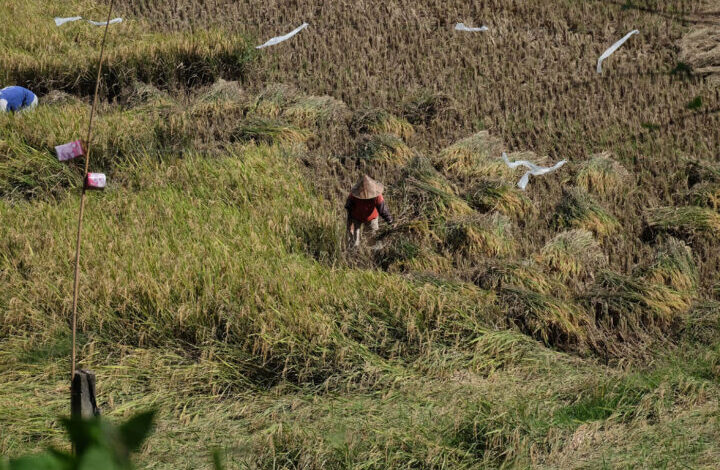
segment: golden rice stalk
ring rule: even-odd
[[[714,238],[720,235],[720,214],[711,209],[695,206],[677,206],[648,209],[646,213],[649,228],[659,231],[664,231],[675,234],[686,235],[704,234]]]
[[[395,166],[401,166],[406,164],[413,158],[414,154],[413,150],[399,138],[391,134],[380,134],[378,135],[369,135],[365,136],[361,139],[357,153],[358,157],[364,159],[371,161],[389,164]]]
[[[630,176],[629,172],[618,162],[612,159],[609,152],[604,152],[593,156],[588,160],[580,164],[575,180],[576,186],[581,188],[588,192],[602,196],[617,195],[622,193],[629,182]]]
[[[652,328],[666,328],[681,315],[688,311],[692,300],[686,295],[672,288],[661,284],[651,283],[646,280],[605,271],[599,277],[588,298],[589,305],[595,313],[597,320],[616,333],[625,338]]]
[[[300,127],[313,127],[327,124],[330,121],[345,121],[348,117],[348,109],[345,103],[330,96],[308,96],[295,99],[293,104],[282,112],[283,118]]]
[[[590,231],[583,229],[576,229],[558,234],[544,246],[536,259],[539,263],[545,266],[563,281],[586,280],[592,278],[597,269],[606,265],[608,261],[599,244],[595,239]]]
[[[693,73],[704,76],[711,76],[711,79],[716,82],[720,81],[720,19],[717,24],[701,27],[697,27],[685,35],[680,41],[680,47],[679,60],[691,67]]]
[[[691,248],[682,241],[672,237],[667,237],[659,243],[652,264],[648,267],[641,270],[640,275],[651,282],[666,285],[679,291],[691,294],[697,290],[699,277],[698,269],[694,261]]]
[[[494,262],[494,261],[478,269],[473,277],[473,282],[480,287],[487,290],[500,290],[507,287],[522,289],[548,295],[553,294],[557,295],[565,287],[549,277],[537,264],[530,262]]]
[[[269,118],[279,118],[285,109],[291,105],[296,99],[298,95],[298,91],[294,87],[282,84],[272,84],[265,88],[257,97],[254,104],[251,108],[252,114],[262,117]]]
[[[477,260],[487,257],[508,257],[514,255],[517,249],[516,243],[512,233],[512,222],[505,216],[498,214],[461,219],[448,222],[446,233],[446,244],[451,251],[471,260]]]
[[[566,192],[562,200],[558,206],[555,217],[557,223],[560,227],[579,228],[589,230],[599,237],[605,237],[615,233],[620,229],[620,225],[617,219],[606,211],[603,207],[588,194],[579,188],[573,188]]]
[[[560,347],[575,346],[583,346],[588,336],[588,331],[591,327],[589,317],[580,306],[559,299],[552,296],[517,288],[502,288],[501,295],[502,304],[505,308],[508,319],[522,331],[550,346]]]
[[[197,97],[197,101],[202,102],[236,102],[243,103],[247,101],[248,97],[239,82],[235,81],[228,81],[220,79]]]
[[[356,134],[389,134],[401,139],[406,140],[412,137],[415,133],[413,126],[406,120],[393,115],[384,110],[378,109],[374,109],[360,112],[354,116],[351,125],[352,128]]]
[[[491,180],[483,180],[470,191],[467,197],[472,206],[484,212],[496,211],[505,215],[516,219],[523,218],[535,212],[535,207],[532,201],[521,191],[516,186],[499,181]]]
[[[476,177],[499,179],[509,182],[515,173],[501,160],[502,146],[500,140],[492,136],[486,131],[481,131],[452,145],[441,152],[436,159],[435,163],[439,170],[445,174],[462,178],[478,178]]]

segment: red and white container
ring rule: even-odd
[[[84,155],[84,151],[81,140],[77,140],[72,142],[65,144],[57,146],[55,148],[57,155],[59,161],[67,161],[82,155]]]
[[[106,184],[106,175],[103,173],[88,173],[85,183],[86,188],[91,189],[101,189],[105,188]]]

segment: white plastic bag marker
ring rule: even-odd
[[[514,169],[520,166],[523,166],[529,169],[522,177],[518,183],[518,187],[524,190],[528,184],[530,175],[537,176],[542,175],[557,170],[567,162],[563,160],[551,167],[542,167],[525,160],[519,160],[514,162],[510,162],[505,152],[503,152],[502,157],[507,166]]]
[[[455,27],[455,30],[459,31],[476,32],[480,32],[487,31],[490,29],[486,26],[476,27],[469,27],[464,24],[465,23],[457,23]]]
[[[78,16],[74,17],[72,17],[64,18],[56,17],[55,20],[56,26],[60,26],[63,24],[70,22],[77,21],[82,19],[82,17]]]
[[[80,16],[75,17],[61,18],[57,17],[54,19],[56,24],[58,27],[66,23],[80,20],[84,19]],[[105,26],[108,22],[98,22],[90,20],[84,20],[89,23],[96,26]],[[124,20],[121,18],[115,18],[108,23],[111,24],[115,24],[120,23]]]
[[[310,25],[307,23],[303,23],[303,24],[289,33],[285,35],[272,38],[265,43],[261,45],[256,47],[256,49],[260,49],[280,43],[289,39]]]
[[[92,189],[101,189],[105,188],[106,184],[106,178],[105,174],[101,173],[88,173],[86,181],[86,187]]]
[[[98,26],[104,26],[108,24],[108,22],[98,22],[90,20],[86,20],[93,25]],[[121,18],[116,18],[109,21],[109,25],[120,23],[124,20]]]
[[[55,147],[59,162],[60,161],[66,161],[75,158],[84,154],[84,151],[80,139],[72,142]]]
[[[615,43],[602,54],[599,58],[597,64],[597,73],[600,74],[602,73],[602,62],[611,55],[634,34],[638,34],[640,30],[633,30],[626,35],[621,39]]]

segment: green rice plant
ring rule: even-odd
[[[413,217],[423,217],[433,220],[454,217],[468,216],[474,213],[473,209],[462,199],[457,194],[456,189],[453,184],[433,167],[429,160],[421,156],[416,156],[403,171],[401,187],[402,189],[401,200],[404,206],[410,208]]]
[[[500,181],[488,180],[484,180],[472,187],[468,192],[467,199],[472,206],[484,212],[496,211],[509,217],[516,219],[524,218],[535,212],[535,207],[532,201],[521,191],[514,186]]]
[[[239,82],[235,81],[228,81],[223,79],[219,79],[197,96],[196,101],[201,102],[224,102],[245,103],[249,98]]]
[[[360,141],[358,145],[357,156],[362,159],[396,167],[405,165],[414,157],[414,151],[401,139],[391,134],[365,135]]]
[[[231,135],[233,139],[242,142],[252,142],[270,144],[276,143],[287,144],[300,144],[305,142],[310,138],[311,134],[308,130],[299,128],[295,126],[282,121],[254,118],[250,118],[243,122],[235,128]]]
[[[615,234],[621,228],[617,219],[606,211],[594,198],[579,188],[573,188],[565,192],[563,198],[556,209],[555,220],[556,225],[560,227],[575,228],[588,230],[594,233],[597,237],[603,238]]]
[[[588,160],[580,164],[575,179],[575,185],[580,188],[589,193],[604,197],[612,196],[617,198],[625,195],[627,186],[630,181],[630,174],[620,163],[612,159],[610,152],[605,152],[594,155]]]
[[[448,248],[454,253],[470,261],[474,262],[486,257],[511,257],[516,253],[517,247],[513,234],[513,223],[506,217],[499,214],[494,215],[451,220],[447,222],[445,242]]]
[[[536,257],[538,263],[545,266],[549,271],[557,276],[563,282],[581,283],[592,279],[597,270],[607,265],[607,258],[591,232],[583,229],[576,229],[560,233],[547,243]]]
[[[168,93],[162,91],[150,84],[135,81],[129,86],[124,89],[121,94],[121,101],[129,107],[135,107],[144,106],[151,108],[150,112],[159,110],[165,108],[172,108],[177,104]]]
[[[672,207],[663,207],[647,209],[645,213],[649,228],[656,231],[665,232],[682,236],[689,236],[702,235],[713,238],[720,234],[720,214],[711,209],[697,206],[674,206]]]
[[[282,117],[295,125],[308,128],[340,123],[347,121],[349,114],[347,107],[343,102],[330,96],[309,96],[298,98],[288,107],[282,112]]]
[[[459,178],[468,179],[477,177],[499,179],[509,182],[514,173],[501,159],[502,145],[498,138],[493,137],[486,131],[482,131],[459,141],[442,151],[437,157],[434,162],[440,171],[448,175]]]
[[[415,131],[412,125],[406,120],[393,115],[386,111],[381,109],[371,109],[373,110],[360,111],[353,116],[350,126],[355,134],[388,134],[403,140],[407,140],[413,136]]]
[[[0,140],[0,198],[19,200],[35,198],[46,199],[52,199],[60,197],[69,189],[77,187],[81,184],[82,176],[80,171],[58,161],[56,157],[48,152],[37,150],[13,138],[9,140]]]
[[[552,296],[514,287],[505,287],[500,291],[501,304],[504,308],[509,322],[515,325],[522,331],[549,346],[561,347],[578,347],[582,348],[588,337],[588,331],[591,325],[587,313],[579,306],[559,299]]]
[[[594,313],[597,321],[610,331],[615,333],[625,340],[655,329],[663,330],[669,327],[687,312],[691,304],[691,299],[686,295],[672,288],[662,284],[652,283],[640,278],[626,276],[609,271],[603,271],[599,276],[587,297],[588,306]]]
[[[709,182],[700,183],[692,187],[688,192],[687,199],[689,204],[691,205],[710,208],[716,211],[720,208],[720,184]]]
[[[652,283],[663,284],[692,297],[697,291],[699,279],[698,268],[694,260],[691,248],[682,241],[671,237],[666,237],[657,245],[653,260],[650,265],[640,270],[639,275]]]

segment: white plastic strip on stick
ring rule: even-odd
[[[455,27],[455,30],[459,31],[474,32],[482,32],[487,31],[490,29],[486,26],[476,27],[469,27],[467,26],[463,23],[457,23]]]
[[[615,43],[602,54],[599,58],[597,64],[597,73],[600,74],[602,73],[602,62],[610,56],[632,36],[639,33],[639,30],[633,30],[627,34],[621,39]]]
[[[83,18],[80,16],[75,16],[77,17],[72,17],[64,18],[56,17],[54,20],[56,24],[58,27],[66,23],[80,20]]]
[[[291,38],[304,29],[310,25],[307,23],[303,23],[303,24],[289,33],[285,35],[272,38],[265,43],[261,45],[256,47],[256,49],[260,49],[280,43],[287,40]]]
[[[503,152],[502,157],[507,166],[514,169],[520,166],[523,166],[529,169],[522,177],[518,183],[518,187],[524,190],[528,184],[530,176],[538,176],[555,171],[567,163],[565,159],[550,167],[542,167],[525,160],[519,160],[512,162],[510,162],[505,152]]]
[[[80,16],[72,17],[63,18],[57,17],[54,19],[56,26],[60,26],[66,23],[82,20],[84,19]],[[96,26],[104,26],[108,24],[108,22],[100,22],[89,20],[84,20],[89,23]],[[115,18],[109,22],[110,25],[120,23],[124,20],[121,18]]]
[[[93,25],[98,26],[106,26],[109,22],[98,22],[90,20],[86,20]],[[121,23],[123,20],[122,18],[115,18],[109,21],[110,25],[115,24]]]

